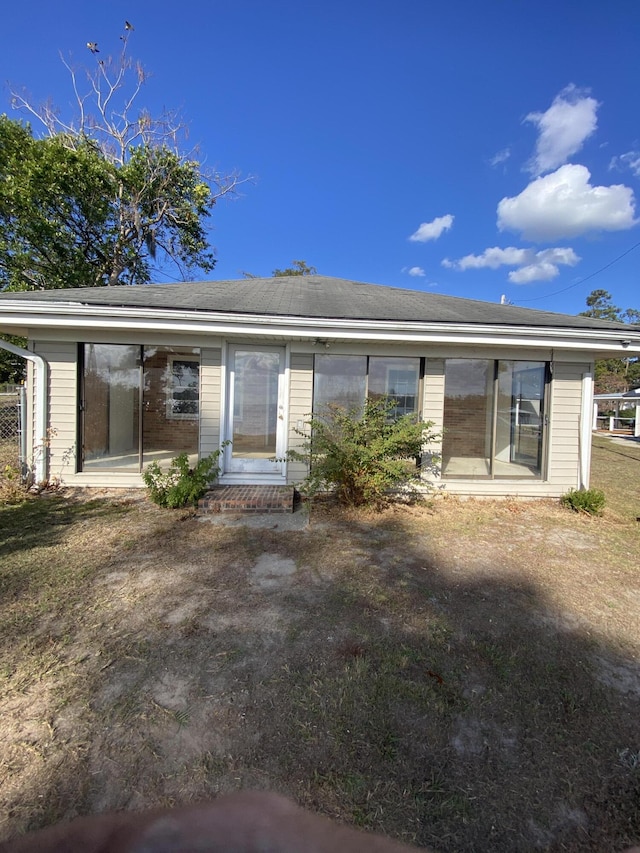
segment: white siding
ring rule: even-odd
[[[313,355],[309,353],[292,352],[290,357],[289,404],[289,428],[288,445],[289,449],[299,449],[305,440],[295,431],[302,425],[304,430],[312,410],[313,380]],[[287,465],[287,482],[294,483],[302,481],[308,472],[306,466],[303,462],[289,461]]]

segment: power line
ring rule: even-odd
[[[517,300],[515,304],[527,303],[547,299],[565,292],[581,285],[592,279],[612,266],[640,246],[640,241],[639,241],[604,266],[585,277],[579,280],[573,284],[552,293],[546,295],[524,300]]]

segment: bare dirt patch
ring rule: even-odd
[[[141,493],[66,493],[1,509],[0,792],[2,839],[77,814],[189,802],[245,787],[273,789],[333,817],[441,851],[616,850],[640,838],[640,740],[640,641],[636,611],[640,594],[638,505],[622,497],[603,518],[593,519],[561,509],[556,502],[437,501],[433,506],[395,507],[378,514],[346,514],[327,508],[314,510],[309,525],[296,528],[201,522],[189,512],[167,512],[148,504]],[[638,480],[639,460],[621,460],[626,476]]]

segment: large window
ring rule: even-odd
[[[83,470],[104,469],[126,471],[139,471],[151,461],[167,462],[179,453],[186,452],[195,462],[198,453],[199,419],[199,349],[148,346],[99,344],[88,343],[81,346],[81,376],[80,391],[82,463]]]
[[[445,392],[442,457],[442,475],[448,478],[539,478],[543,475],[544,407],[548,365],[542,362],[471,359],[447,359],[445,363]]]
[[[350,411],[362,406],[366,397],[374,399],[391,399],[395,401],[395,413],[399,415],[418,412],[419,389],[421,373],[421,359],[412,357],[399,357],[340,355],[315,355],[314,370],[314,412],[319,416],[332,404]]]

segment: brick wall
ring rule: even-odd
[[[463,457],[484,458],[487,453],[487,431],[489,398],[484,395],[472,395],[463,397],[445,397],[443,427],[444,425],[443,453],[447,458],[456,457]]]
[[[144,408],[143,425],[143,446],[145,451],[164,450],[176,452],[194,452],[198,450],[199,420],[197,415],[187,418],[168,417],[167,403],[172,387],[170,356],[175,354],[158,349],[153,355],[148,350],[145,354],[145,370],[143,404]]]

